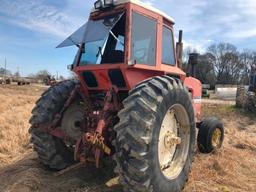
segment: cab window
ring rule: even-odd
[[[157,28],[157,21],[144,16],[135,12],[133,12],[132,19],[132,42],[131,59],[136,63],[141,64],[145,64],[153,66],[156,65],[156,48]]]
[[[164,26],[163,28],[162,41],[162,62],[163,64],[174,65],[176,64],[175,59],[174,49],[173,38],[173,34],[172,30]]]
[[[121,15],[116,15],[109,18],[96,21],[90,21],[91,25],[96,29],[92,30],[94,28],[88,28],[86,32],[91,35],[92,40],[85,43],[84,50],[83,49],[80,61],[80,65],[101,64],[113,64],[124,63],[125,41],[125,22],[126,18],[125,14]],[[102,33],[101,38],[96,38],[95,41],[93,34],[97,34],[96,28],[101,31],[98,33]],[[117,23],[114,21],[117,20]]]

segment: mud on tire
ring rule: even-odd
[[[42,94],[41,98],[36,102],[36,106],[32,111],[32,116],[30,120],[31,128],[30,126],[29,132],[31,135],[31,142],[34,146],[34,150],[36,151],[41,162],[48,167],[56,170],[60,170],[65,168],[73,163],[73,152],[69,149],[66,146],[61,140],[37,128],[42,126],[46,126],[50,124],[53,120],[56,114],[60,112],[73,89],[74,89],[78,82],[69,80],[57,84],[50,88]]]
[[[131,192],[177,192],[182,190],[188,178],[188,175],[190,171],[194,153],[195,141],[195,127],[194,112],[189,94],[186,88],[182,85],[180,81],[167,76],[162,77],[155,77],[141,83],[130,92],[128,98],[123,101],[124,109],[119,112],[120,121],[115,127],[117,134],[117,138],[115,142],[116,149],[117,151],[115,156],[117,163],[116,171],[119,175],[120,182],[124,187],[124,191]],[[184,107],[188,116],[189,122],[188,128],[190,132],[188,154],[181,172],[176,178],[172,179],[167,178],[162,172],[159,164],[158,149],[158,137],[163,119],[169,108],[169,107],[178,104]]]

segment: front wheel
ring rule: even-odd
[[[180,81],[167,76],[162,77],[156,77],[145,81],[140,84],[131,91],[129,96],[124,102],[124,108],[119,114],[120,122],[115,128],[117,133],[116,148],[117,171],[120,176],[120,181],[124,186],[125,191],[134,192],[145,192],[149,191],[160,192],[177,192],[182,190],[187,180],[190,171],[194,153],[195,139],[195,129],[194,112],[188,91],[181,83]]]
[[[224,138],[224,127],[222,123],[217,118],[213,117],[206,119],[200,125],[197,139],[199,151],[203,153],[210,153],[220,148],[221,148]]]

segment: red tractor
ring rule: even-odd
[[[89,21],[62,43],[59,47],[75,45],[79,48],[75,61],[69,68],[77,75],[79,80],[69,80],[54,85],[45,92],[37,103],[32,112],[30,132],[32,136],[32,142],[41,162],[52,169],[65,171],[90,162],[99,167],[103,158],[112,156],[117,165],[115,170],[125,191],[136,192],[144,192],[149,191],[160,192],[181,191],[187,181],[195,151],[196,137],[196,126],[199,130],[197,140],[200,152],[208,153],[221,147],[224,135],[223,124],[215,118],[201,120],[201,101],[202,87],[200,81],[192,77],[187,76],[181,69],[182,57],[182,32],[180,32],[179,41],[175,47],[173,31],[174,20],[159,10],[135,0],[98,0],[89,17]]]

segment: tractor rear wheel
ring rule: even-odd
[[[32,116],[30,120],[31,127],[29,131],[31,135],[31,142],[33,143],[34,149],[37,153],[40,160],[43,164],[52,169],[60,170],[65,168],[73,163],[73,151],[68,147],[64,143],[61,139],[55,137],[46,132],[44,132],[38,128],[38,124],[40,127],[47,126],[52,123],[56,114],[58,114],[62,109],[67,99],[69,98],[70,94],[77,84],[77,81],[68,80],[57,84],[47,90],[37,102],[35,107],[32,112]]]
[[[195,123],[193,106],[187,89],[183,86],[179,80],[167,76],[157,77],[144,81],[133,89],[127,99],[123,100],[124,108],[119,114],[120,121],[115,127],[117,134],[116,143],[116,155],[117,167],[116,171],[119,175],[120,183],[124,186],[124,190],[130,192],[177,192],[182,190],[188,178],[194,154],[195,140]]]

